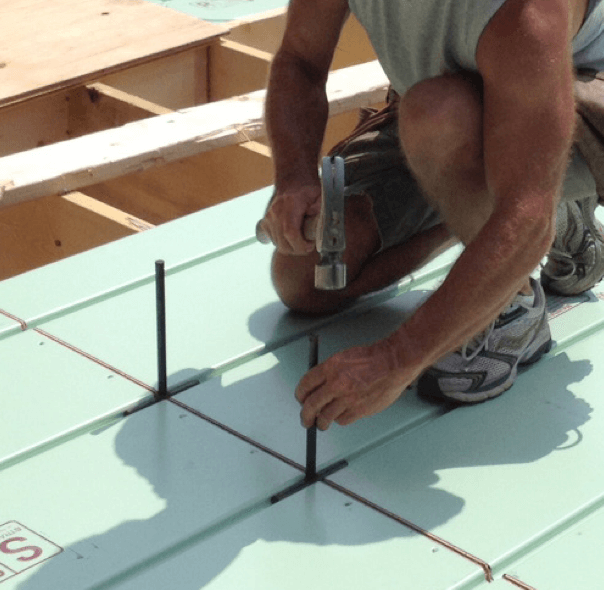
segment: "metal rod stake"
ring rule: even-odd
[[[307,430],[306,447],[306,464],[305,479],[308,481],[314,480],[316,476],[317,438],[317,428],[315,423]],[[309,341],[310,348],[309,357],[309,370],[316,366],[318,363],[318,336],[314,334],[309,334]]]
[[[157,363],[158,369],[158,384],[157,397],[160,399],[168,397],[167,380],[167,367],[166,324],[165,283],[165,262],[162,260],[156,260],[155,265],[156,293],[157,342],[158,359]]]
[[[314,479],[303,478],[294,484],[272,496],[269,503],[273,504],[277,503],[306,488],[317,482],[323,481],[327,477],[348,466],[347,460],[341,460],[316,473]]]

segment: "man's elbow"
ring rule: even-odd
[[[518,245],[530,256],[535,258],[537,263],[549,250],[555,238],[557,199],[544,199],[530,204],[519,205],[516,217],[515,232]]]

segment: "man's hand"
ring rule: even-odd
[[[407,370],[399,366],[393,343],[389,340],[382,340],[370,346],[352,348],[338,353],[308,372],[301,380],[296,390],[296,397],[303,406],[301,413],[302,425],[307,428],[316,423],[319,430],[326,430],[334,421],[341,425],[347,425],[361,418],[380,412],[396,401],[402,394],[406,388],[417,376],[415,371]]]
[[[262,230],[266,232],[281,254],[290,255],[306,255],[313,251],[315,247],[314,237],[311,233],[320,211],[321,203],[321,188],[312,186],[277,194],[271,202],[261,223]]]

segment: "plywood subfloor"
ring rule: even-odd
[[[157,6],[143,0],[59,0],[52,2],[36,0],[15,0],[0,7],[3,34],[0,40],[0,105],[73,85],[138,64],[159,56],[173,54],[193,46],[203,46],[225,32],[225,28],[181,13]]]

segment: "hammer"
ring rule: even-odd
[[[322,158],[321,175],[322,185],[321,208],[316,227],[315,235],[316,249],[320,256],[319,262],[315,267],[315,288],[322,290],[336,290],[346,288],[346,265],[343,261],[343,253],[345,249],[344,178],[344,160],[338,156]],[[256,237],[262,243],[269,243],[270,239],[261,226],[261,220],[256,226]],[[307,220],[304,226],[304,235],[308,238],[312,236],[312,224]]]

